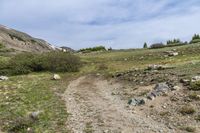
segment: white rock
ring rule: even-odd
[[[0,81],[6,80],[10,79],[6,76],[0,76]]]
[[[60,80],[61,79],[60,75],[56,74],[53,75],[53,80]]]
[[[195,82],[200,81],[200,76],[196,76],[192,77],[192,80],[190,81]]]
[[[174,85],[173,90],[180,90],[180,87],[179,86],[175,86]]]

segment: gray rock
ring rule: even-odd
[[[145,100],[143,99],[137,98],[133,98],[129,100],[128,103],[130,105],[136,106],[140,105],[144,105],[145,104]]]
[[[153,91],[151,91],[148,95],[147,93],[147,98],[151,100],[152,100],[158,96],[160,96],[168,92],[169,90],[170,92],[170,87],[166,84],[168,83],[160,83],[156,85]]]
[[[0,81],[8,80],[9,78],[6,76],[0,76]]]
[[[33,112],[29,114],[29,117],[33,120],[37,120],[41,112],[42,111],[35,111],[37,112]]]

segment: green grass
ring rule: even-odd
[[[9,81],[0,82],[0,124],[3,131],[10,131],[21,125],[25,122],[24,121],[30,112],[39,111],[43,112],[39,115],[39,120],[26,126],[25,129],[23,126],[15,131],[20,133],[22,132],[26,132],[28,126],[36,132],[46,132],[50,133],[61,132],[63,133],[66,132],[65,122],[67,121],[67,116],[68,116],[64,102],[58,94],[62,94],[65,90],[68,84],[68,81],[72,80],[72,78],[77,76],[77,74],[71,73],[61,74],[63,79],[59,81],[55,81],[51,80],[52,74],[46,73],[32,74],[21,76],[17,76],[11,77]],[[19,119],[20,121],[22,123],[19,123]]]
[[[135,68],[144,68],[148,66],[150,64],[156,64],[171,65],[175,65],[175,66],[179,65],[183,65],[187,64],[192,61],[196,62],[200,61],[200,54],[199,56],[200,48],[200,44],[191,44],[189,45],[158,49],[148,49],[128,50],[115,51],[109,52],[110,51],[105,52],[95,53],[81,54],[82,61],[84,61],[91,65],[93,65],[106,64],[108,68],[108,71],[112,72],[129,70]],[[167,51],[172,50],[175,49],[179,52],[179,55],[175,57],[164,57],[165,53],[163,52]]]

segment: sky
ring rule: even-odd
[[[179,38],[184,41],[189,41],[195,33],[200,33],[200,0],[0,0],[0,24],[25,32],[34,37],[41,38],[56,46],[67,46],[76,49],[101,45],[117,49],[134,48],[138,48],[143,47],[144,42],[150,45],[151,43],[164,42],[167,40],[175,38]]]

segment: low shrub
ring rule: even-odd
[[[200,91],[200,81],[196,81],[198,82],[191,82],[190,85],[190,90],[199,91]]]
[[[184,130],[188,132],[195,132],[196,130],[196,128],[195,127],[187,126],[185,127],[180,128],[183,130]]]
[[[195,100],[200,100],[200,98],[197,93],[194,92],[189,94],[189,98]]]
[[[194,114],[196,112],[194,108],[195,107],[193,107],[190,105],[185,105],[187,106],[183,106],[180,110],[180,113],[184,115],[189,114]]]
[[[15,56],[10,59],[9,63],[3,65],[0,70],[0,74],[11,75],[27,74],[31,72],[49,71],[52,72],[74,72],[78,71],[81,65],[81,61],[80,61],[79,57],[76,56],[68,53],[58,52],[52,52],[48,53],[38,54],[25,53],[19,54]]]

